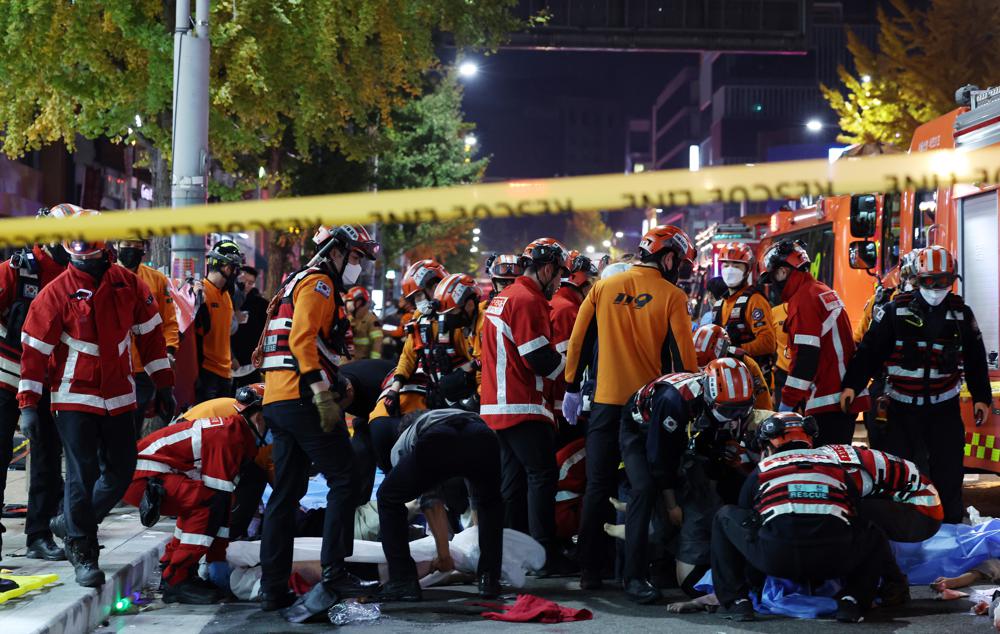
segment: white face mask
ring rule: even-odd
[[[431,301],[424,299],[416,302],[416,308],[421,314],[425,315],[431,313]]]
[[[342,273],[342,280],[345,286],[353,286],[357,281],[362,271],[362,266],[359,264],[355,264],[347,262]]]
[[[919,291],[924,300],[931,306],[936,306],[940,305],[949,293],[950,289],[932,289],[920,288]]]
[[[729,288],[734,288],[739,286],[742,284],[744,277],[744,272],[739,268],[735,266],[724,266],[722,269],[722,277],[724,281]]]

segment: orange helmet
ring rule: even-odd
[[[78,215],[84,211],[81,207],[72,204],[64,203],[53,206],[50,208],[42,208],[38,210],[37,215],[39,217],[66,218]]]
[[[320,225],[313,237],[313,241],[321,251],[325,248],[337,247],[346,252],[354,251],[371,260],[375,260],[381,247],[371,236],[367,229],[361,225],[346,225],[332,226]]]
[[[769,247],[765,252],[760,263],[761,274],[773,274],[780,266],[788,266],[794,269],[803,270],[808,266],[811,260],[804,246],[800,241],[782,240]]]
[[[726,244],[720,249],[718,257],[718,262],[731,262],[742,263],[747,266],[747,271],[750,272],[755,259],[754,254],[750,246],[745,243],[737,242],[731,242]]]
[[[437,305],[437,313],[442,314],[464,307],[467,301],[474,300],[478,302],[481,295],[481,291],[474,278],[466,274],[457,273],[448,275],[437,286],[434,292],[434,299]]]
[[[692,242],[687,234],[681,229],[672,225],[660,225],[652,228],[643,235],[639,245],[640,258],[646,261],[661,255],[663,251],[668,250],[675,252],[682,260],[693,262],[696,256],[696,252]]]
[[[408,299],[420,291],[424,291],[429,294],[431,287],[445,278],[448,274],[442,264],[430,259],[424,259],[413,263],[407,270],[402,281],[402,294]]]
[[[503,279],[512,280],[524,274],[524,269],[518,257],[512,254],[491,254],[486,261],[486,266],[487,272],[491,280]]]
[[[752,376],[746,365],[734,358],[720,358],[709,361],[704,370],[704,383],[703,398],[719,422],[745,419],[751,411],[754,400],[754,389]]]
[[[769,445],[776,449],[793,442],[802,443],[811,448],[819,432],[818,425],[815,419],[811,416],[805,417],[795,412],[776,412],[760,423],[751,442],[751,449],[761,451]]]
[[[705,367],[713,360],[722,357],[731,343],[730,337],[724,327],[714,324],[709,324],[696,329],[694,336],[694,344],[696,352],[698,366]]]
[[[235,393],[236,403],[233,405],[238,413],[244,413],[248,410],[261,407],[264,395],[264,383],[255,383],[238,388]]]
[[[364,288],[360,286],[355,286],[347,291],[344,296],[345,300],[355,302],[356,305],[361,304],[366,305],[370,304],[371,300],[369,292]]]
[[[95,241],[81,240],[67,240],[62,244],[73,260],[88,260],[106,257],[107,243],[102,240]],[[71,219],[100,215],[100,211],[83,209],[74,205],[62,204],[55,207],[56,212],[50,211],[49,216],[60,217],[58,214],[72,213]]]
[[[949,282],[941,288],[950,287],[957,275],[957,268],[955,259],[949,251],[941,246],[931,246],[919,250],[916,254],[913,265],[914,272],[919,281],[928,278],[940,280],[942,284]]]
[[[598,275],[598,270],[596,266],[589,257],[581,254],[576,250],[570,250],[567,255],[567,268],[569,271],[569,275],[563,278],[561,283],[579,288],[581,288],[592,281],[592,279]]]
[[[568,265],[567,261],[568,255],[567,250],[556,240],[552,238],[540,238],[533,241],[525,247],[521,257],[521,263],[524,268],[531,266],[539,266],[551,263],[555,264],[559,268],[566,268]]]

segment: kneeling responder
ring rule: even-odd
[[[898,466],[903,462],[886,454],[839,445],[812,448],[819,431],[814,419],[791,412],[780,412],[761,422],[754,436],[754,450],[762,452],[760,463],[747,479],[740,494],[739,504],[723,507],[715,517],[712,535],[712,570],[714,590],[720,603],[719,616],[743,621],[755,619],[749,592],[763,586],[764,574],[802,582],[842,577],[845,586],[838,600],[837,620],[844,622],[859,622],[874,600],[879,579],[893,555],[881,529],[859,513],[862,496],[889,495],[892,500],[916,506],[929,515],[940,514],[936,492],[918,477],[892,477],[889,466]]]
[[[962,493],[965,429],[961,418],[959,393],[964,379],[971,392],[977,423],[989,416],[992,399],[984,342],[974,314],[961,297],[949,292],[957,277],[955,259],[943,246],[923,248],[916,256],[915,265],[917,292],[900,293],[883,308],[874,312],[872,324],[847,368],[841,402],[844,407],[849,407],[856,395],[884,365],[886,372],[885,394],[890,400],[887,413],[888,426],[899,429],[891,435],[888,450],[912,461],[931,478],[942,497],[945,523],[961,523],[964,512]]]
[[[722,474],[700,463],[720,459],[740,461],[746,452],[733,451],[732,443],[739,446],[753,406],[753,380],[745,365],[734,359],[718,359],[710,362],[703,373],[678,373],[666,375],[652,381],[631,397],[623,410],[620,434],[621,451],[631,489],[626,514],[625,562],[623,581],[626,596],[637,603],[653,603],[661,598],[660,591],[648,581],[647,547],[650,518],[661,497],[670,522],[681,528],[680,541],[676,555],[678,584],[689,594],[708,568],[711,519],[722,502],[708,479],[722,479]],[[745,474],[743,470],[737,476],[741,482]]]
[[[760,410],[773,410],[773,405],[768,382],[761,369],[753,358],[746,353],[743,349],[733,346],[727,331],[720,326],[712,324],[696,329],[694,336],[694,343],[699,367],[704,368],[713,360],[720,358],[733,358],[743,363],[750,372],[753,379],[754,401],[754,408]]]
[[[752,357],[764,374],[766,384],[770,386],[776,347],[776,342],[770,305],[766,297],[757,285],[749,283],[755,271],[755,258],[752,248],[744,243],[732,242],[727,244],[720,250],[718,258],[722,268],[721,275],[728,289],[726,296],[714,304],[714,323],[725,328],[732,342]]]
[[[296,599],[289,589],[296,516],[300,499],[307,489],[311,463],[323,474],[329,487],[321,555],[322,577],[312,590],[283,613],[286,619],[297,623],[324,612],[343,597],[360,596],[371,587],[347,571],[344,562],[353,549],[356,473],[351,443],[337,393],[330,389],[338,385],[337,355],[345,353],[348,324],[341,293],[356,282],[364,258],[375,260],[379,246],[360,224],[335,227],[320,227],[313,239],[318,249],[310,265],[290,276],[272,303],[279,301],[276,314],[271,314],[263,340],[261,369],[265,376],[264,412],[273,437],[275,488],[265,510],[261,548],[263,610],[276,610],[288,606]]]
[[[147,285],[124,267],[114,266],[109,244],[75,240],[64,243],[72,265],[40,291],[32,302],[22,332],[23,349],[18,399],[21,410],[20,425],[30,438],[40,419],[37,410],[44,386],[51,385],[51,406],[66,458],[66,480],[63,513],[52,518],[49,529],[65,542],[67,557],[74,568],[77,584],[87,587],[99,587],[106,581],[98,562],[97,526],[119,501],[131,481],[137,457],[133,418],[136,402],[129,343],[133,339],[146,370],[157,387],[157,401],[164,419],[171,416],[176,406],[173,395],[174,376],[168,360],[156,301]],[[75,208],[73,216],[61,221],[70,225],[98,212]]]
[[[582,407],[581,385],[584,371],[597,352],[596,391],[586,434],[587,486],[584,498],[579,537],[579,553],[581,568],[581,589],[599,589],[611,558],[611,544],[603,529],[609,499],[616,491],[620,458],[617,440],[624,403],[641,387],[657,377],[670,372],[697,372],[687,294],[676,285],[682,269],[689,269],[696,253],[690,238],[678,227],[663,225],[649,229],[638,246],[641,261],[625,271],[598,281],[582,303],[567,349],[565,377],[567,384],[562,411],[568,423],[575,424]]]
[[[261,394],[253,392],[254,398],[248,403],[237,401],[226,416],[181,420],[147,436],[138,443],[138,459],[133,480],[124,497],[125,502],[138,508],[143,526],[154,526],[162,514],[178,517],[174,537],[167,545],[161,561],[163,565],[163,599],[165,603],[206,604],[214,603],[223,598],[218,588],[198,576],[197,567],[203,555],[209,564],[224,561],[230,533],[230,511],[242,467],[255,459],[258,450],[264,443],[265,424],[261,410]]]
[[[803,245],[797,241],[783,240],[768,248],[761,261],[762,281],[780,290],[782,300],[787,302],[787,317],[784,324],[791,359],[788,373],[781,394],[774,397],[781,411],[799,411],[816,419],[820,431],[817,444],[849,444],[853,437],[857,414],[867,409],[870,401],[866,393],[846,413],[841,411],[839,398],[843,374],[855,351],[850,319],[840,298],[835,291],[813,277],[808,270],[810,259]]]
[[[388,460],[392,466],[377,493],[382,544],[389,568],[389,580],[375,596],[376,601],[415,601],[421,598],[416,566],[409,552],[406,503],[433,490],[453,478],[463,478],[468,482],[473,508],[477,509],[479,538],[478,585],[481,598],[496,598],[501,593],[500,582],[503,541],[503,508],[500,490],[500,450],[496,434],[475,414],[457,408],[415,412],[405,415],[399,424]],[[447,548],[447,527],[443,526],[444,534],[434,536],[443,540],[443,548]]]

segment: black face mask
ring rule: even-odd
[[[106,256],[101,258],[79,260],[75,259],[71,259],[70,264],[80,270],[99,280],[109,268],[111,263]]]
[[[132,247],[123,247],[118,250],[118,261],[124,266],[129,269],[134,269],[138,267],[146,251]]]
[[[47,246],[47,250],[54,261],[61,266],[65,267],[70,263],[70,256],[62,244],[53,244]]]

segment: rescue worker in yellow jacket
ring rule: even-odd
[[[352,354],[352,359],[381,359],[383,333],[381,324],[378,319],[370,309],[371,303],[371,297],[367,290],[360,286],[356,286],[347,291],[345,296],[346,308],[349,318],[353,335],[354,350]]]
[[[718,259],[722,267],[721,276],[729,290],[727,296],[714,305],[714,323],[725,328],[733,345],[742,349],[757,362],[769,385],[776,348],[776,341],[769,302],[758,286],[750,284],[755,265],[755,256],[750,246],[744,243],[732,242],[727,244],[720,250]]]

